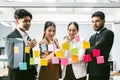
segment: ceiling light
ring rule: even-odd
[[[5,26],[7,27],[11,27],[11,25],[3,21],[0,22],[0,23]]]
[[[43,0],[46,2],[52,2],[52,3],[56,1],[54,0]]]
[[[49,12],[50,11],[56,11],[56,8],[47,8]]]

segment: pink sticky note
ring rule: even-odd
[[[59,64],[59,58],[55,57],[53,57],[52,60],[52,64]]]
[[[93,57],[97,57],[100,56],[100,49],[94,49],[93,52]]]
[[[61,59],[61,63],[63,66],[67,66],[69,61],[68,58],[63,58]]]
[[[75,40],[76,42],[80,42],[80,38],[79,35],[75,35]]]
[[[103,64],[104,62],[104,56],[101,56],[97,57],[97,64]]]
[[[54,48],[54,44],[48,44],[48,51],[54,51],[55,49]]]
[[[84,55],[84,60],[85,62],[89,62],[93,60],[92,59],[90,55],[91,54],[86,54],[88,55]]]

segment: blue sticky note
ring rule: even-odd
[[[46,44],[41,44],[42,51],[47,51],[47,49]]]
[[[27,63],[25,62],[23,63],[19,63],[19,70],[27,70]]]

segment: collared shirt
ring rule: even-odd
[[[97,30],[96,33],[100,34],[99,33],[106,27],[101,28],[98,32]]]
[[[28,33],[26,32],[24,32],[18,28],[17,29],[22,36],[24,41],[25,41],[26,46],[27,44]]]

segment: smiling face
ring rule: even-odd
[[[17,22],[18,27],[25,31],[28,30],[29,30],[31,23],[31,18],[28,16],[26,16],[20,19],[16,19],[16,24]]]
[[[77,27],[76,29],[75,25],[71,24],[68,28],[68,34],[71,39],[74,39],[75,36],[78,32]]]
[[[94,16],[96,17],[92,17],[92,24],[93,28],[95,31],[99,31],[100,29],[104,27],[105,20],[100,19],[100,17]]]
[[[55,27],[51,26],[50,26],[43,32],[45,33],[45,37],[48,37],[46,38],[51,39],[55,36],[56,32]]]

